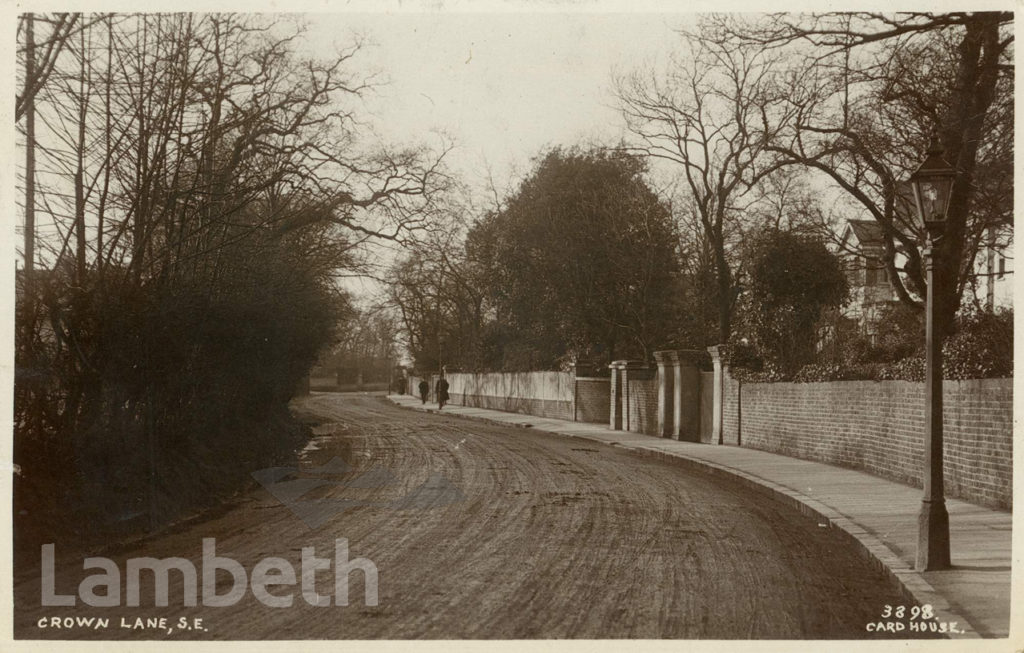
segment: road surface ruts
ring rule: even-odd
[[[332,557],[335,538],[348,538],[350,558],[368,557],[379,570],[379,605],[364,606],[360,574],[351,575],[349,606],[312,607],[303,600],[299,586],[272,588],[273,594],[295,596],[291,608],[268,608],[248,593],[233,607],[183,607],[180,575],[171,573],[170,607],[152,607],[153,585],[144,574],[142,608],[42,608],[37,570],[16,570],[15,635],[20,638],[129,639],[624,638],[863,638],[886,604],[900,605],[900,597],[838,536],[798,513],[729,482],[694,473],[671,463],[576,439],[398,409],[378,397],[319,393],[296,404],[301,415],[318,420],[317,436],[303,454],[300,469],[340,458],[354,467],[345,481],[376,468],[392,476],[390,484],[366,488],[331,486],[312,491],[319,497],[389,502],[402,497],[437,473],[452,483],[465,499],[433,508],[360,507],[335,513],[320,527],[311,529],[264,489],[254,489],[224,513],[183,526],[110,555],[124,574],[126,557],[189,557],[200,571],[202,537],[215,537],[217,554],[239,561],[249,573],[260,559],[273,555],[290,561],[299,576],[301,547],[315,547],[317,557]],[[118,628],[121,617],[166,617],[172,626],[182,617],[203,619],[204,631],[135,630]],[[108,616],[112,625],[102,630],[38,628],[40,617]],[[82,557],[59,556],[57,591],[72,594],[83,576]],[[333,571],[318,576],[318,592],[331,595]]]

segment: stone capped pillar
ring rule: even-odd
[[[674,426],[677,422],[674,416],[676,403],[673,399],[674,394],[673,390],[677,381],[677,374],[674,363],[678,360],[674,351],[655,351],[654,356],[657,365],[658,397],[657,424],[657,434],[662,437],[669,437],[673,436]]]
[[[699,441],[700,431],[700,368],[703,352],[696,350],[668,350],[655,352],[655,358],[658,363],[659,382],[658,387],[658,431],[662,436],[684,441]]]
[[[671,438],[678,440],[681,439],[681,434],[683,430],[683,388],[684,386],[683,373],[679,352],[673,352],[672,359],[672,366],[674,382],[673,385],[673,397],[672,402],[673,408]]]
[[[613,402],[611,407],[614,417],[612,416],[613,428],[617,430],[630,431],[629,400],[629,388],[628,384],[631,361],[625,360],[618,360],[611,363],[613,378],[612,388],[613,396]]]
[[[723,418],[724,386],[724,373],[721,346],[712,346],[707,348],[712,360],[714,374],[713,389],[713,421],[711,437],[711,443],[724,444]]]
[[[620,407],[622,418],[622,431],[633,431],[640,426],[639,416],[632,413],[630,409],[630,399],[629,382],[630,378],[637,379],[650,379],[652,372],[645,362],[634,360],[617,361],[620,365],[619,369],[621,382],[620,395]]]
[[[624,361],[614,361],[608,366],[611,372],[610,383],[610,397],[609,428],[613,430],[622,430],[623,424],[619,390],[621,383],[621,375],[620,371],[624,365]]]
[[[576,423],[578,410],[577,406],[578,402],[578,384],[577,380],[578,372],[578,366],[576,360],[571,365],[571,377],[572,389],[571,410],[570,412],[572,421]]]
[[[700,368],[704,353],[698,350],[679,350],[673,352],[675,384],[674,401],[674,423],[672,436],[680,441],[700,442],[700,387],[701,381]]]
[[[631,414],[629,400],[630,396],[629,385],[630,370],[628,361],[622,361],[623,365],[620,369],[621,388],[620,389],[620,409],[622,417],[622,430],[626,431],[630,431],[633,424],[636,420],[636,416]]]

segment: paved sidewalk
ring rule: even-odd
[[[941,621],[956,621],[966,633],[955,637],[1008,637],[1010,617],[1011,560],[1011,513],[992,510],[953,499],[946,499],[950,519],[952,570],[919,573],[913,569],[917,535],[917,518],[922,491],[857,471],[746,448],[684,442],[610,429],[599,424],[580,423],[448,404],[441,413],[597,441],[655,456],[669,457],[702,472],[731,476],[759,491],[766,492],[854,538],[862,551],[898,584],[909,598],[933,605]],[[437,412],[437,405],[404,395],[390,395],[388,399],[403,407]]]

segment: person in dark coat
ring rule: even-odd
[[[420,381],[418,387],[422,402],[424,404],[426,403],[429,391],[429,383],[425,379]]]
[[[448,387],[449,389],[449,383],[443,374],[436,384],[436,391],[439,407],[441,410],[449,398]]]

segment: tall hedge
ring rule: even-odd
[[[227,248],[216,272],[138,281],[114,268],[90,275],[84,285],[71,285],[61,269],[19,281],[15,400],[15,498],[21,536],[84,542],[116,532],[149,528],[210,504],[243,486],[250,471],[287,457],[302,442],[303,429],[289,417],[286,404],[323,346],[330,340],[335,323],[333,294],[314,270],[283,245],[263,244],[257,253],[246,247]]]

